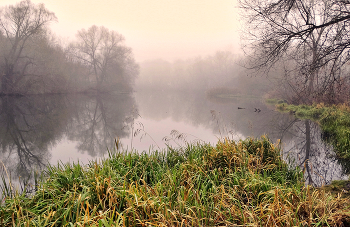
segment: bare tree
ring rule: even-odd
[[[89,76],[93,77],[89,79],[96,84],[96,88],[100,90],[108,85],[112,85],[133,83],[135,78],[138,73],[138,67],[133,58],[131,48],[126,47],[124,44],[124,37],[120,34],[114,31],[109,30],[103,26],[99,27],[94,25],[87,30],[83,29],[77,32],[77,42],[72,45],[71,52],[77,60],[89,68]]]
[[[43,4],[34,5],[30,0],[24,0],[13,6],[13,5],[2,8],[0,12],[0,24],[1,46],[2,55],[0,72],[1,80],[1,91],[3,94],[7,94],[16,92],[16,88],[21,81],[28,73],[27,71],[34,62],[33,56],[26,51],[27,47],[31,45],[31,43],[35,41],[35,37],[42,35],[49,23],[57,20],[56,16],[45,8]]]
[[[350,18],[349,1],[329,0],[272,0],[268,1],[256,0],[240,0],[241,6],[247,13],[248,25],[249,44],[252,49],[251,56],[251,68],[269,70],[279,62],[283,61],[286,73],[284,74],[293,76],[290,78],[286,78],[288,83],[295,93],[297,98],[296,101],[311,102],[316,98],[326,95],[330,102],[336,101],[336,96],[337,90],[343,86],[345,74],[346,64],[350,59],[349,50],[350,38],[349,34],[350,24]]]

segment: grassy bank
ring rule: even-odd
[[[293,114],[297,117],[303,119],[311,119],[319,123],[323,133],[322,134],[323,139],[334,147],[339,160],[344,165],[346,173],[350,173],[350,107],[345,105],[339,105],[325,106],[324,104],[304,105],[289,105],[285,103],[281,102],[277,102],[276,106],[277,110],[284,112],[288,112]],[[275,100],[270,100],[271,102]]]
[[[216,146],[198,144],[175,150],[170,149],[164,153],[143,154],[115,152],[108,158],[99,162],[94,161],[87,165],[71,164],[48,167],[44,180],[40,184],[35,194],[29,197],[25,195],[8,195],[0,211],[0,226],[235,226],[234,224],[248,226],[321,226],[350,225],[350,199],[332,195],[320,189],[304,187],[302,173],[298,170],[289,169],[279,155],[279,147],[263,137],[259,140],[252,139],[236,142],[227,140],[218,142]]]

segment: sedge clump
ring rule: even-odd
[[[254,226],[347,226],[350,222],[350,199],[335,196],[320,189],[304,185],[302,172],[298,169],[291,169],[280,156],[280,145],[271,143],[265,136],[259,139],[249,138],[245,140],[235,141],[227,139],[220,140],[215,146],[208,144],[199,144],[173,149],[143,153],[116,151],[100,162],[92,161],[86,166],[79,164],[63,164],[48,167],[36,193],[30,196],[18,194],[6,198],[0,210],[1,226],[233,226],[237,225]]]

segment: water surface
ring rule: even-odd
[[[15,181],[20,177],[22,181],[31,182],[34,170],[41,171],[48,163],[53,164],[71,162],[79,162],[85,164],[94,159],[101,158],[107,155],[107,150],[115,150],[115,140],[120,139],[123,150],[136,150],[140,152],[158,149],[164,149],[168,146],[176,147],[183,146],[187,143],[206,142],[214,145],[221,138],[228,137],[236,140],[267,135],[274,142],[280,140],[283,147],[282,156],[294,166],[298,166],[304,170],[306,183],[317,185],[328,184],[333,180],[346,178],[343,168],[336,159],[332,147],[324,143],[321,139],[321,132],[317,124],[308,120],[298,120],[292,115],[275,112],[272,106],[265,105],[261,99],[249,97],[233,98],[208,97],[205,92],[162,92],[138,92],[127,94],[61,95],[46,96],[8,97],[1,97],[0,128],[0,156],[3,174],[5,166],[7,172]]]

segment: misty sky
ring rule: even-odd
[[[58,19],[58,23],[54,23],[51,27],[56,34],[64,38],[74,38],[77,31],[83,28],[87,28],[94,24],[99,26],[102,25],[110,29],[118,32],[125,36],[127,45],[133,49],[136,61],[143,61],[149,59],[163,58],[170,61],[182,58],[192,58],[200,55],[204,56],[213,54],[216,50],[230,50],[235,52],[240,47],[239,40],[239,36],[240,24],[236,0],[123,0],[31,0],[35,3],[44,3],[47,9],[54,12]],[[20,1],[15,0],[0,0],[0,6],[11,5]]]

